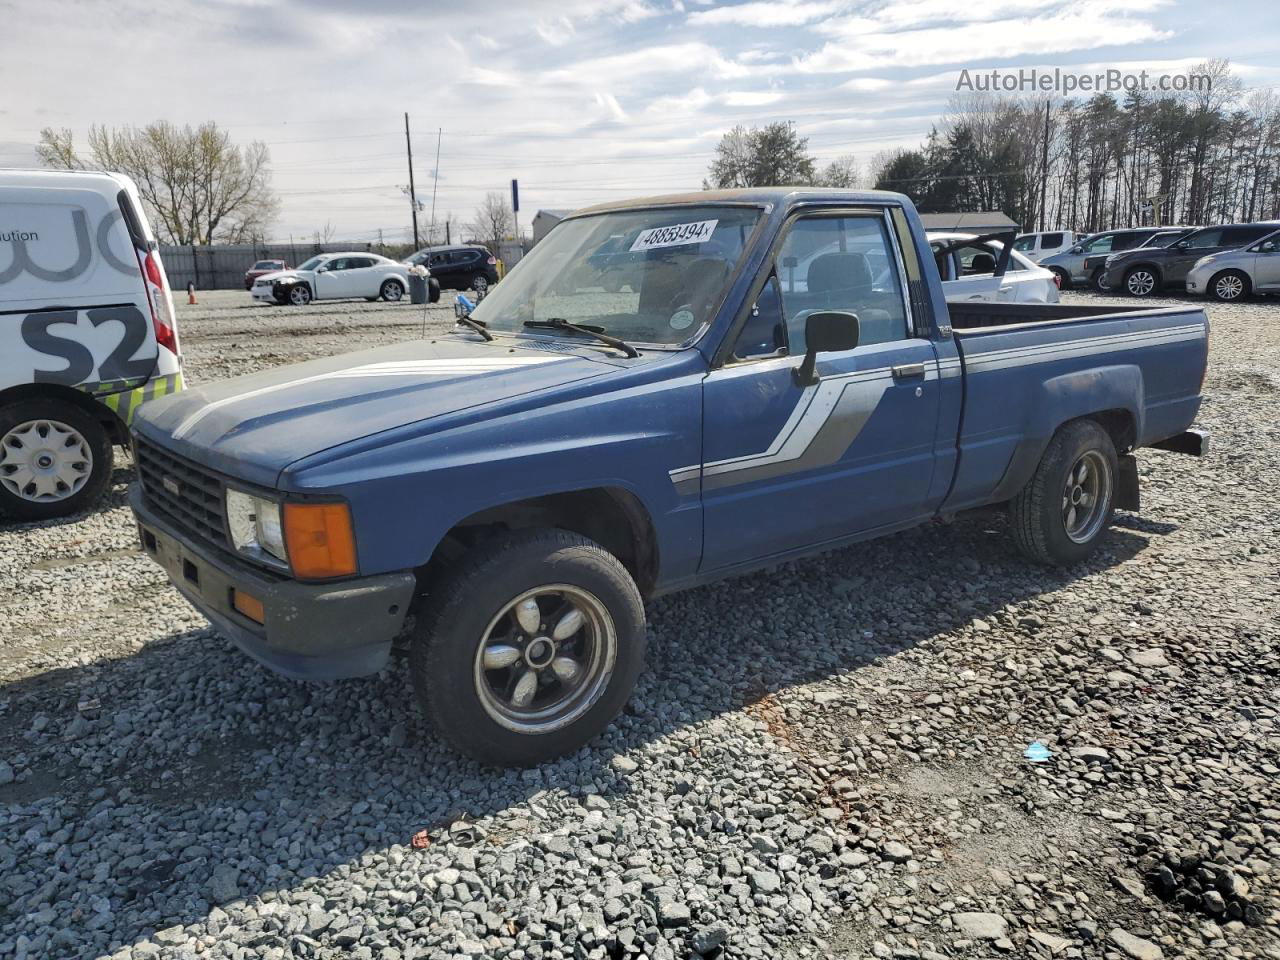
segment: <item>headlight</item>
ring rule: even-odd
[[[287,561],[287,557],[280,506],[277,502],[258,497],[235,489],[227,489],[226,494],[226,509],[229,529],[233,545],[237,551],[248,554],[263,553],[268,555],[267,560],[273,559],[282,563]]]

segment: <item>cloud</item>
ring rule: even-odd
[[[728,106],[759,106],[774,103],[782,99],[783,95],[780,91],[740,91],[730,92],[724,95],[723,102]]]
[[[838,2],[822,0],[799,0],[792,2],[785,0],[756,0],[758,1],[715,7],[690,13],[688,23],[694,26],[714,26],[735,25],[760,28],[771,27],[792,26],[811,22],[834,13],[840,6]]]

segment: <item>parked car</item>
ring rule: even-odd
[[[1198,227],[1167,227],[1157,229],[1155,233],[1133,249],[1154,248],[1165,248],[1198,229]],[[1102,283],[1106,261],[1112,253],[1108,252],[1088,255],[1084,258],[1082,270],[1090,279],[1090,287],[1097,292],[1107,292]]]
[[[1007,259],[1002,261],[1004,246],[1012,237],[1011,233],[1003,235],[1003,242],[995,237],[969,234],[930,232],[928,237],[942,281],[942,288],[948,302],[980,301],[1057,303],[1060,299],[1053,273],[1029,260],[1026,256],[1011,250]]]
[[[489,286],[498,283],[497,259],[484,247],[471,245],[449,245],[423,248],[406,259],[405,264],[426,264],[442,288],[461,290],[471,289],[483,297]]]
[[[893,192],[784,188],[698,192],[587,208],[559,222],[508,275],[453,332],[212,383],[143,407],[136,429],[141,481],[129,493],[145,551],[222,634],[274,670],[299,678],[376,674],[403,647],[421,706],[444,738],[485,762],[526,765],[579,749],[622,710],[644,662],[646,599],[995,504],[1007,506],[1013,540],[1032,562],[1071,564],[1088,557],[1105,537],[1114,509],[1138,509],[1138,447],[1202,453],[1204,436],[1188,430],[1200,406],[1208,343],[1204,310],[946,302],[926,235],[911,201]],[[636,294],[601,314],[601,278],[583,274],[581,262],[620,233],[638,270]],[[878,283],[870,250],[893,268]]]
[[[27,522],[65,516],[93,505],[108,488],[113,468],[113,445],[127,446],[131,419],[142,402],[183,389],[175,310],[159,250],[133,182],[122,174],[4,170],[0,172],[0,359],[0,514]]]
[[[1074,284],[1086,284],[1096,289],[1101,276],[1101,266],[1105,259],[1105,255],[1139,247],[1161,232],[1157,227],[1106,230],[1081,238],[1068,249],[1040,259],[1041,266],[1050,269],[1057,276],[1060,290],[1070,290]],[[1092,257],[1103,257],[1092,271],[1086,268],[1086,260]]]
[[[1186,288],[1189,294],[1206,294],[1224,302],[1238,301],[1254,293],[1280,293],[1280,231],[1275,231],[1247,248],[1209,255],[1198,260],[1187,275]]]
[[[1023,254],[1035,262],[1039,262],[1046,257],[1069,249],[1078,239],[1078,235],[1068,230],[1019,234],[1014,243],[1014,250]]]
[[[266,274],[285,271],[290,269],[286,261],[282,260],[259,260],[245,273],[244,282],[245,290],[251,290],[255,281]]]
[[[1194,230],[1164,248],[1145,247],[1108,256],[1100,283],[1105,289],[1139,297],[1156,295],[1169,287],[1184,291],[1188,273],[1196,262],[1206,256],[1247,246],[1276,230],[1278,224],[1247,224],[1212,226]]]
[[[265,274],[254,282],[251,292],[254,299],[263,303],[303,306],[315,300],[352,299],[362,297],[370,301],[380,299],[391,302],[399,301],[408,289],[408,273],[405,265],[381,256],[365,252],[319,254],[309,259],[295,269]]]

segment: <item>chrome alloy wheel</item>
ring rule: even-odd
[[[477,651],[474,670],[475,687],[485,711],[501,726],[522,734],[543,734],[572,724],[590,709],[608,686],[617,655],[617,634],[612,618],[602,601],[584,589],[563,583],[536,587],[513,599],[489,622]]]
[[[93,455],[89,443],[78,430],[62,422],[53,420],[32,420],[14,426],[0,440],[0,483],[11,493],[24,500],[41,503],[56,502],[70,498],[86,484],[93,470]]]
[[[1224,301],[1231,301],[1239,299],[1244,294],[1244,282],[1238,274],[1224,274],[1215,281],[1214,290],[1218,299]]]
[[[1136,296],[1146,296],[1152,293],[1156,285],[1155,276],[1149,271],[1140,269],[1132,272],[1125,281],[1129,293]]]
[[[1082,543],[1090,541],[1098,532],[1105,520],[1112,495],[1112,480],[1111,469],[1105,457],[1095,450],[1086,450],[1068,473],[1062,497],[1062,514],[1066,534],[1073,542]]]

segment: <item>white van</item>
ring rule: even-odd
[[[1037,263],[1047,257],[1071,248],[1079,237],[1083,240],[1083,236],[1067,230],[1020,234],[1015,240],[1014,249]]]
[[[110,173],[0,170],[0,513],[14,519],[35,520],[67,515],[93,504],[108,487],[112,470],[112,444],[127,444],[129,422],[142,401],[182,388],[176,321],[169,284],[134,184],[127,177]]]

